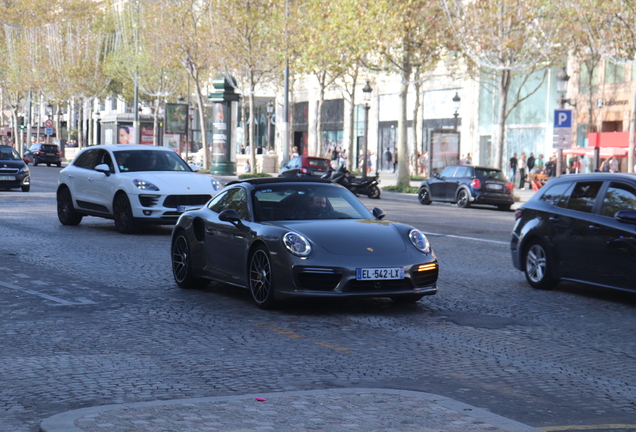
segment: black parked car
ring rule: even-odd
[[[507,178],[500,169],[465,165],[452,165],[447,167],[440,173],[422,182],[419,190],[418,197],[421,204],[427,205],[434,201],[438,201],[456,203],[458,207],[465,208],[473,204],[495,205],[501,210],[509,210],[514,202],[513,185]]]
[[[34,166],[36,166],[41,163],[45,163],[48,167],[54,164],[61,168],[62,160],[62,154],[58,145],[52,144],[34,143],[29,149],[25,151],[24,156],[32,161]]]
[[[282,166],[278,177],[320,177],[326,174],[330,167],[330,161],[324,158],[309,156],[295,156],[286,165]]]
[[[632,174],[593,173],[568,175],[551,180],[530,199],[516,211],[516,220],[511,241],[512,262],[515,268],[525,272],[528,283],[535,288],[544,289],[552,288],[560,281],[565,280],[624,290],[636,291],[636,176]]]
[[[30,171],[26,163],[29,159],[25,158],[21,158],[17,151],[10,146],[0,145],[0,189],[15,189],[19,188],[24,192],[28,192],[30,189]]]

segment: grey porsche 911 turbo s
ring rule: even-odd
[[[397,302],[416,302],[426,295],[436,294],[439,268],[438,261],[425,235],[419,230],[407,225],[383,220],[385,214],[377,207],[371,212],[348,190],[327,180],[268,178],[261,178],[230,183],[203,207],[186,211],[180,217],[172,233],[171,246],[172,269],[175,281],[182,288],[204,287],[212,280],[247,288],[258,306],[264,309],[273,308],[279,300],[297,297],[388,297]]]

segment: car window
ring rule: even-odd
[[[0,160],[19,160],[21,159],[19,155],[15,149],[8,147],[2,147],[4,148],[0,148]]]
[[[87,149],[79,155],[73,164],[74,165],[79,168],[92,169],[96,166],[96,162],[98,154],[97,149]]]
[[[327,167],[329,166],[329,162],[328,160],[313,158],[308,158],[308,165],[311,167]]]
[[[114,151],[115,158],[120,171],[125,172],[158,171],[192,171],[188,166],[176,153],[149,149],[145,150],[132,150]]]
[[[238,214],[241,219],[249,219],[249,213],[247,205],[247,196],[244,190],[240,187],[231,189],[218,195],[209,203],[208,208],[217,213],[221,212],[228,209],[234,209]]]
[[[462,177],[469,177],[469,171],[470,171],[469,167],[462,166],[458,168],[457,169],[454,174],[453,177],[459,178]]]
[[[453,174],[457,167],[455,166],[451,166],[447,167],[441,172],[440,177],[450,178]]]
[[[294,168],[299,166],[300,164],[300,157],[295,157],[290,163],[290,167]]]
[[[57,145],[42,145],[42,150],[46,152],[59,152],[59,149]]]
[[[612,182],[607,191],[603,200],[601,212],[603,216],[613,217],[618,211],[625,210],[636,210],[636,190],[633,186],[616,182]]]
[[[595,200],[602,185],[602,182],[598,181],[587,181],[585,182],[577,182],[569,198],[566,208],[573,210],[590,213],[593,209]]]
[[[539,199],[541,201],[556,206],[563,195],[571,184],[570,182],[565,182],[563,183],[559,183],[552,185],[546,184],[545,189]]]
[[[475,176],[478,178],[501,180],[507,180],[506,176],[505,176],[501,170],[495,169],[479,168],[475,168]]]
[[[93,169],[98,165],[103,164],[107,164],[109,167],[109,171],[114,173],[114,167],[111,156],[110,155],[107,151],[103,149],[99,149],[98,154],[95,161],[95,165]]]

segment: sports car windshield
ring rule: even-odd
[[[184,171],[191,172],[190,167],[174,152],[159,151],[150,149],[146,150],[130,150],[114,151],[116,162],[121,172],[159,171]]]
[[[302,220],[321,219],[369,219],[373,217],[367,208],[352,194],[344,188],[327,184],[271,184],[262,186],[253,191],[253,204],[256,221]]]

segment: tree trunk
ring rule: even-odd
[[[347,169],[351,171],[353,169],[355,160],[357,157],[355,150],[356,137],[355,134],[355,111],[356,107],[355,102],[356,87],[357,81],[357,68],[356,73],[352,76],[353,80],[352,85],[352,90],[350,94],[351,102],[350,110],[349,115],[349,128],[350,132],[348,145],[347,148],[347,158],[346,163]]]
[[[203,163],[204,169],[209,170],[211,166],[210,151],[207,141],[206,126],[206,118],[205,114],[204,103],[201,92],[201,87],[198,74],[198,69],[193,67],[191,70],[191,76],[194,82],[197,95],[197,103],[199,114],[199,119],[201,135],[201,140],[203,151]],[[189,122],[190,126],[193,122]],[[190,133],[192,128],[190,127]],[[189,113],[187,113],[188,117]]]
[[[499,79],[499,94],[498,121],[498,128],[497,145],[495,148],[495,159],[494,163],[496,168],[504,169],[503,161],[503,157],[505,142],[505,133],[506,113],[508,98],[508,93],[510,85],[511,73],[509,70],[502,70]]]
[[[404,56],[402,64],[401,75],[401,79],[399,93],[399,110],[397,138],[398,140],[398,167],[397,184],[398,188],[404,188],[410,186],[409,170],[408,137],[407,110],[407,101],[409,82],[411,75],[412,66],[410,63],[410,56],[408,51]]]
[[[322,134],[323,128],[322,124],[325,86],[326,75],[327,71],[321,71],[319,78],[319,85],[320,89],[317,110],[316,131],[315,144],[313,148],[313,155],[311,152],[310,155],[319,156],[319,157],[323,156],[321,151],[322,149]]]
[[[159,143],[159,114],[160,96],[158,96],[155,100],[154,114],[153,119],[153,145],[158,147]]]
[[[256,162],[256,153],[255,130],[256,121],[254,113],[255,109],[255,105],[254,94],[255,88],[254,77],[252,68],[251,67],[248,73],[249,89],[249,113],[250,117],[249,126],[249,136],[250,158],[251,173],[258,173],[258,168]]]
[[[636,85],[634,85],[631,108],[630,115],[628,141],[628,173],[634,173],[634,157],[635,145],[634,141],[635,137],[636,121]],[[632,64],[632,70],[636,65],[636,60],[634,60]]]

